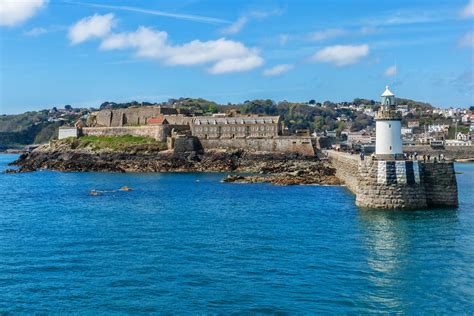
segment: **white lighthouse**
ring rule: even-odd
[[[387,85],[385,90],[381,96],[381,107],[375,116],[376,124],[376,157],[382,159],[395,159],[403,157],[403,152],[401,134],[401,119],[402,121],[401,113],[396,110],[396,104],[395,95],[390,90]]]

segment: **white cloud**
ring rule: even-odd
[[[460,16],[465,18],[474,16],[474,0],[470,0],[468,4],[461,10],[460,15]]]
[[[270,76],[277,76],[282,74],[294,68],[294,65],[290,64],[280,64],[268,69],[265,69],[262,74],[265,76],[269,77]]]
[[[339,28],[337,29],[328,29],[311,33],[310,35],[309,33],[308,39],[312,41],[323,41],[327,39],[333,38],[345,35],[348,32],[344,30]]]
[[[0,0],[0,25],[5,26],[14,26],[23,22],[27,20],[36,14],[39,10],[45,6],[48,1],[46,0]]]
[[[352,45],[341,45],[329,46],[322,49],[315,53],[311,58],[314,61],[331,63],[337,66],[343,66],[351,64],[358,62],[361,58],[366,57],[369,53],[369,46],[364,44],[356,46]]]
[[[220,74],[238,72],[242,72],[251,70],[260,66],[263,64],[263,60],[260,56],[253,54],[241,57],[233,58],[229,58],[220,60],[208,69],[209,73],[214,74]]]
[[[102,15],[95,14],[92,16],[86,17],[80,20],[69,29],[68,37],[73,45],[83,42],[91,38],[101,38],[110,33],[111,29],[115,26],[116,22],[113,13],[108,13],[110,14]]]
[[[227,27],[220,30],[222,31],[219,31],[223,34],[236,34],[240,32],[247,24],[252,19],[254,19],[261,20],[271,16],[278,15],[282,14],[283,11],[280,9],[274,9],[276,10],[266,11],[252,11],[247,14],[242,16],[239,18],[233,23]]]
[[[221,30],[221,33],[226,34],[236,34],[240,32],[247,23],[248,22],[248,18],[245,16],[238,18],[234,23],[233,23],[227,27]]]
[[[385,70],[384,75],[388,77],[394,76],[396,75],[398,70],[397,71],[397,66],[395,65],[389,67]]]
[[[461,47],[465,47],[474,48],[474,31],[469,31],[458,41],[458,45]]]
[[[30,30],[23,33],[23,34],[27,36],[36,37],[47,33],[49,31],[45,28],[39,27],[37,27]]]
[[[125,49],[130,48],[135,50],[135,55],[139,57],[152,59],[160,61],[167,65],[183,65],[187,66],[198,65],[209,65],[208,72],[214,74],[218,74],[251,70],[262,65],[264,61],[259,55],[259,51],[254,48],[249,48],[240,42],[229,40],[222,38],[216,40],[206,41],[195,40],[181,45],[172,45],[168,40],[168,34],[163,31],[156,31],[144,26],[138,28],[135,32],[119,33],[109,35],[101,42],[100,49],[102,50]]]

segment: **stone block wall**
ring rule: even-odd
[[[83,135],[104,136],[120,136],[131,135],[138,136],[151,137],[159,141],[166,141],[167,136],[170,134],[170,130],[169,126],[137,126],[135,127],[84,127],[82,131]]]
[[[358,179],[358,190],[356,200],[356,204],[361,207],[387,209],[419,209],[426,208],[427,204],[424,186],[419,176],[415,177],[413,172],[413,181],[407,181],[408,168],[405,161],[401,161],[397,162],[393,161],[387,164],[387,161],[374,161],[368,160],[360,163]]]
[[[426,162],[405,160],[393,161],[367,159],[363,162],[355,155],[333,151],[326,151],[328,157],[336,170],[336,176],[345,183],[350,190],[356,195],[356,204],[361,207],[383,209],[422,209],[428,207],[437,207],[441,206],[456,207],[458,203],[457,185],[453,162]]]
[[[359,159],[355,156],[344,153],[334,151],[330,150],[332,151],[327,151],[328,156],[332,164],[336,170],[336,175],[340,180],[344,182],[349,189],[355,194],[357,194],[358,190]]]
[[[310,137],[277,137],[273,138],[255,138],[233,139],[199,139],[204,149],[215,149],[219,148],[226,149],[241,149],[253,151],[282,152],[292,152],[310,156],[314,156],[315,152]]]
[[[445,206],[454,207],[458,206],[458,194],[456,177],[453,163],[431,163],[421,163],[421,178],[425,186],[426,198],[428,206]]]
[[[62,139],[70,137],[74,137],[75,138],[79,136],[79,129],[75,127],[66,128],[62,127],[60,127],[58,133],[58,139]]]
[[[172,108],[156,107],[141,107],[135,108],[128,108],[109,110],[102,110],[96,113],[96,122],[97,126],[108,127],[119,127],[127,125],[137,126],[140,125],[145,125],[148,118],[153,117],[157,117],[161,115],[172,115],[177,114],[177,110]]]

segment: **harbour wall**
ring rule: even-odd
[[[356,204],[361,207],[379,209],[422,209],[428,207],[456,207],[458,203],[458,194],[453,162],[427,162],[407,160],[392,161],[367,159],[363,161],[357,156],[335,151],[327,151],[328,158],[336,170],[336,175],[356,196]]]
[[[439,154],[443,154],[445,158],[450,159],[474,159],[474,145],[464,146],[446,146],[442,149],[434,149],[428,145],[412,145],[408,146],[403,147],[405,153],[412,153],[416,152],[420,159],[420,156],[429,154],[433,157],[437,157]]]
[[[348,188],[356,195],[358,191],[359,160],[357,156],[351,155],[330,150],[326,152],[332,164],[336,170],[336,175],[341,181],[345,183]]]
[[[299,153],[303,155],[313,156],[315,155],[315,151],[313,147],[311,137],[289,137],[281,136],[283,137],[267,138],[253,138],[231,139],[199,139],[204,149],[241,149],[253,151],[280,152],[290,152]]]

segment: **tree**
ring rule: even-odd
[[[74,108],[70,105],[65,105],[64,108],[65,110],[70,111]]]
[[[311,99],[308,103],[312,105],[316,104],[316,101],[313,99]]]

